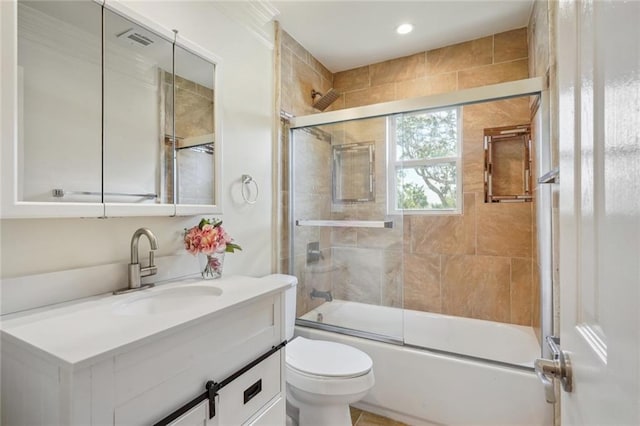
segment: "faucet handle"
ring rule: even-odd
[[[149,253],[149,267],[155,267],[154,262],[154,252],[152,249]]]

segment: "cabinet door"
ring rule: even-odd
[[[215,86],[217,66],[209,53],[193,53],[199,48],[179,39],[184,46],[176,44],[174,62],[175,77],[174,94],[174,113],[173,117],[175,146],[174,167],[175,178],[174,183],[175,191],[176,215],[221,213],[220,202],[220,184],[221,146],[215,118],[217,91]]]
[[[215,417],[209,421],[208,408],[208,401],[205,400],[201,403],[174,421],[169,424],[169,426],[213,426],[217,425],[217,420]]]
[[[281,380],[280,371],[282,351],[271,356],[245,373],[220,391],[219,398],[220,403],[219,424],[226,426],[235,426],[243,424],[259,412],[275,397],[281,392]]]
[[[2,217],[103,216],[103,207],[101,197],[101,91],[102,87],[101,56],[101,6],[93,2],[61,1],[49,2],[1,1],[0,6],[2,23],[0,40],[3,59],[1,87],[3,109],[2,126]]]
[[[173,42],[157,32],[152,32],[142,25],[115,12],[105,8],[104,13],[104,170],[104,197],[106,216],[134,214],[142,208],[145,215],[174,215],[175,209],[171,185],[173,172],[170,166],[173,155],[170,138],[172,121],[170,107],[173,103]]]

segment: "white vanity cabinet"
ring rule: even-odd
[[[267,285],[267,294],[245,300],[239,296],[233,297],[232,279],[226,296],[233,299],[221,309],[103,353],[87,358],[66,356],[75,350],[65,345],[77,345],[80,353],[83,346],[96,344],[90,337],[110,339],[114,334],[112,330],[104,334],[105,329],[123,326],[138,327],[146,334],[145,329],[162,330],[161,319],[115,317],[108,322],[76,323],[77,327],[86,329],[75,336],[87,336],[60,343],[61,350],[56,355],[55,342],[44,348],[32,347],[39,340],[52,342],[56,340],[37,334],[60,333],[58,326],[78,314],[77,310],[40,313],[42,326],[38,328],[33,320],[17,317],[2,326],[2,422],[4,426],[25,425],[153,425],[205,392],[205,384],[209,381],[219,382],[266,354],[284,340],[283,292]],[[285,425],[284,349],[276,351],[219,390],[215,400],[215,416],[209,417],[209,400],[204,400],[168,425]],[[261,280],[245,278],[257,289]]]

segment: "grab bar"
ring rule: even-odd
[[[330,227],[350,227],[373,228],[393,228],[393,221],[371,221],[361,220],[363,221],[355,220],[296,220],[296,226],[307,226]]]
[[[158,197],[156,193],[138,193],[140,194],[130,193],[104,192],[80,191],[66,191],[60,188],[52,189],[52,195],[57,198],[61,198],[67,195],[95,195],[118,196],[126,196],[143,198],[150,199],[154,199]]]

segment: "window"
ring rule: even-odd
[[[439,213],[459,213],[461,209],[461,122],[460,108],[450,108],[434,111],[409,113],[388,117],[389,131],[389,168],[388,173],[389,183],[388,200],[390,213],[402,214]]]

